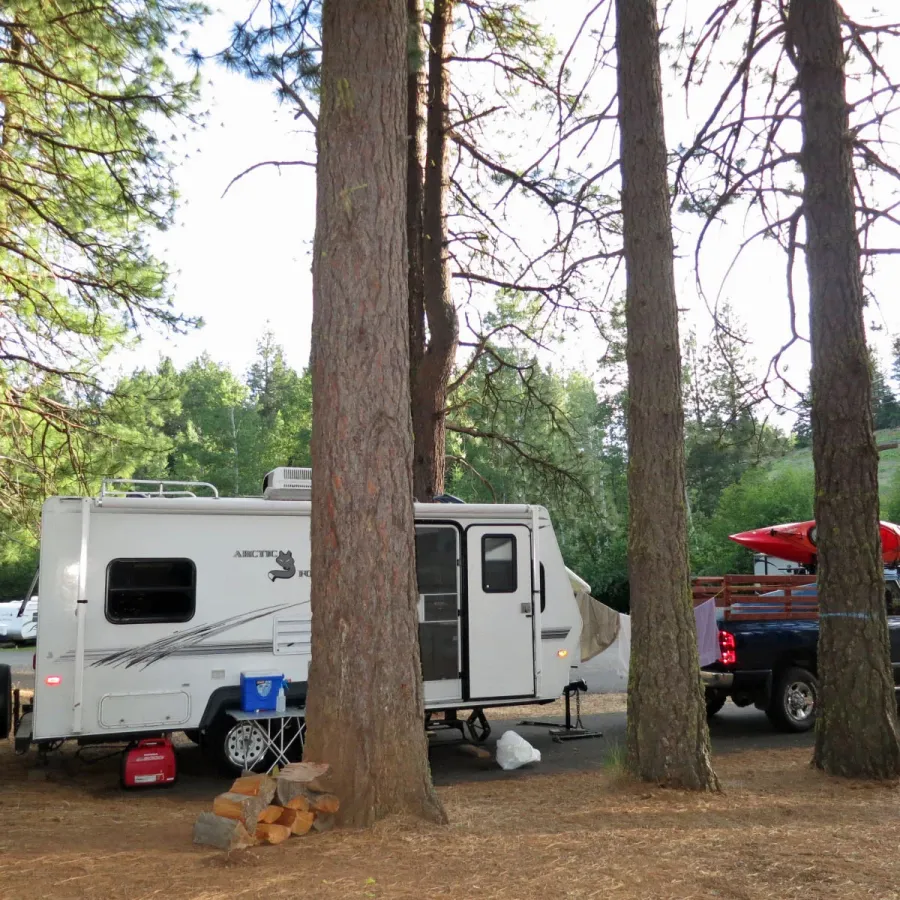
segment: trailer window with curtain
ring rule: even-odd
[[[148,558],[112,560],[107,567],[106,618],[113,624],[184,623],[194,617],[196,602],[196,566],[192,560],[183,558],[168,559]]]

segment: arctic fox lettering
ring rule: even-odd
[[[296,571],[292,551],[280,552],[274,561],[282,568],[269,571],[268,575],[271,581],[278,579],[284,579],[293,577]]]

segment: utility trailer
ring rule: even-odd
[[[221,498],[212,485],[154,482],[151,490],[135,482],[105,481],[97,498],[54,497],[43,506],[34,703],[17,724],[15,739],[20,751],[34,744],[43,752],[70,738],[84,743],[129,741],[182,730],[227,767],[243,770],[261,762],[262,748],[243,739],[249,724],[231,715],[240,709],[240,673],[271,671],[286,675],[288,706],[304,707],[310,658],[310,470],[283,467],[266,475],[263,498]],[[415,504],[419,627],[426,713],[430,722],[462,727],[456,710],[474,709],[468,726],[474,738],[485,738],[489,729],[482,710],[503,705],[552,702],[574,685],[582,624],[571,583],[546,508],[530,505],[439,503]],[[211,496],[196,496],[203,487]]]

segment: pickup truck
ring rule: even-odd
[[[716,594],[719,614],[720,661],[704,668],[703,681],[706,686],[706,703],[708,716],[716,715],[729,697],[738,706],[754,705],[765,712],[775,727],[788,732],[802,732],[813,728],[817,712],[818,693],[817,664],[818,624],[815,582],[778,588],[773,584],[763,586],[776,590],[760,590],[759,580],[747,575],[742,579],[727,576],[722,580],[723,588]],[[900,693],[900,577],[895,570],[885,571],[885,594],[890,635],[890,646],[896,689]],[[758,593],[752,598],[746,589],[755,579]],[[730,585],[735,592],[723,603]],[[711,594],[711,585],[706,585],[706,596]],[[698,594],[695,581],[695,603]]]

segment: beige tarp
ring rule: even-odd
[[[593,658],[611,646],[616,640],[619,633],[620,621],[618,612],[594,599],[585,590],[578,590],[575,595],[583,625],[581,635],[581,661],[584,662]]]

